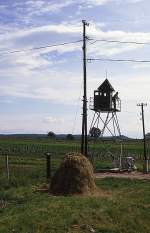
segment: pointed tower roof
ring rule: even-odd
[[[98,88],[99,91],[112,91],[110,92],[116,91],[114,89],[108,80],[109,79],[105,79],[105,80]]]

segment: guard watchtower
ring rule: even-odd
[[[94,105],[92,110],[96,111],[107,112],[117,112],[121,111],[121,102],[118,96],[118,92],[117,91],[114,95],[115,90],[114,89],[108,80],[107,78],[98,88],[98,89],[94,91]]]
[[[121,101],[119,97],[118,96],[118,92],[116,92],[108,80],[107,78],[98,88],[98,89],[94,91],[94,98],[91,98],[90,101],[90,109],[94,111],[94,115],[90,129],[90,135],[94,136],[92,135],[94,135],[93,131],[98,132],[97,128],[98,129],[99,129],[99,136],[103,136],[105,129],[107,129],[111,135],[112,136],[117,136],[117,132],[120,136],[121,135],[119,125],[117,116],[117,112],[120,112],[121,110]],[[99,128],[100,121],[103,125],[102,129],[100,129]],[[112,127],[110,127],[110,123],[113,122]],[[102,113],[104,117],[102,119]]]

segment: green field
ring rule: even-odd
[[[100,233],[150,233],[150,227],[149,221],[150,215],[150,196],[149,181],[134,181],[123,179],[116,179],[108,178],[101,180],[97,180],[97,184],[100,194],[96,197],[57,197],[51,196],[47,193],[36,191],[41,184],[31,184],[24,182],[22,185],[12,184],[6,187],[1,186],[0,197],[0,233],[8,233],[12,232],[19,233],[74,233],[72,232],[81,233],[88,233],[91,228],[95,230],[95,232]]]
[[[56,170],[65,154],[71,151],[80,151],[80,146],[79,142],[73,141],[52,141],[45,139],[7,139],[0,139],[0,233],[87,233],[93,229],[97,233],[150,233],[150,226],[149,222],[150,218],[150,181],[140,181],[127,179],[113,178],[102,179],[96,180],[97,186],[99,190],[99,195],[95,197],[55,197],[46,192],[38,191],[46,182],[45,156],[44,153],[48,151],[52,153],[52,168],[53,172]],[[95,156],[94,161],[95,168],[100,169],[111,166],[111,158],[106,154],[107,150],[112,151],[116,153],[120,153],[120,145],[115,143],[105,143],[99,142],[95,145],[91,145],[90,147]],[[135,156],[136,162],[140,170],[142,166],[142,143],[132,142],[124,144],[124,149],[127,155],[131,154]],[[6,155],[9,155],[9,161],[10,179],[7,178],[6,165]]]
[[[10,138],[0,138],[0,158],[2,170],[4,169],[5,165],[5,156],[8,155],[10,162],[10,166],[15,167],[19,166],[22,169],[26,166],[22,163],[28,163],[29,165],[31,159],[32,165],[37,163],[44,167],[45,165],[45,153],[50,152],[52,156],[52,161],[53,171],[58,166],[61,160],[67,153],[71,152],[80,151],[80,141],[75,140],[73,141],[59,140],[55,141],[47,138]],[[95,170],[97,171],[103,169],[107,169],[112,167],[112,158],[109,154],[115,155],[115,157],[119,157],[121,150],[121,146],[120,142],[106,142],[98,141],[95,143],[92,141],[90,141],[89,146],[89,154]],[[133,156],[138,170],[142,170],[143,162],[143,145],[141,141],[129,141],[123,142],[122,146],[123,150],[123,156]],[[150,141],[147,144],[147,148],[148,156],[150,153]]]
[[[2,138],[4,137],[0,138],[0,155],[7,153],[13,155],[20,155],[20,152],[25,155],[41,155],[45,154],[43,153],[48,151],[55,154],[60,153],[58,154],[63,154],[72,151],[79,151],[80,149],[80,141],[74,140],[73,141],[61,140],[54,141],[47,138],[15,138],[8,137],[4,138]],[[95,144],[91,139],[89,142],[89,153],[100,154],[102,153],[103,155],[109,150],[116,153],[120,153],[120,147],[121,143],[120,142],[112,141],[107,141],[103,142],[98,140]],[[142,141],[136,140],[132,140],[134,141],[126,141],[122,142],[123,146],[123,153],[127,155],[139,156],[138,157],[138,158],[142,158],[143,154],[143,145]],[[150,153],[150,143],[148,140],[147,145],[147,151],[149,155]]]

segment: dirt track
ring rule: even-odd
[[[139,172],[135,172],[129,173],[128,172],[122,173],[113,173],[108,172],[104,173],[95,173],[95,177],[98,178],[104,178],[109,177],[122,178],[137,179],[144,180],[144,179],[146,180],[150,180],[150,174],[144,174]]]

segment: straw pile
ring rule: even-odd
[[[71,195],[75,194],[86,195],[90,195],[94,194],[96,190],[96,186],[94,181],[93,168],[91,164],[87,158],[81,154],[77,153],[72,153],[67,155],[61,163],[59,168],[56,172],[52,178],[50,188],[50,192],[55,195]]]

